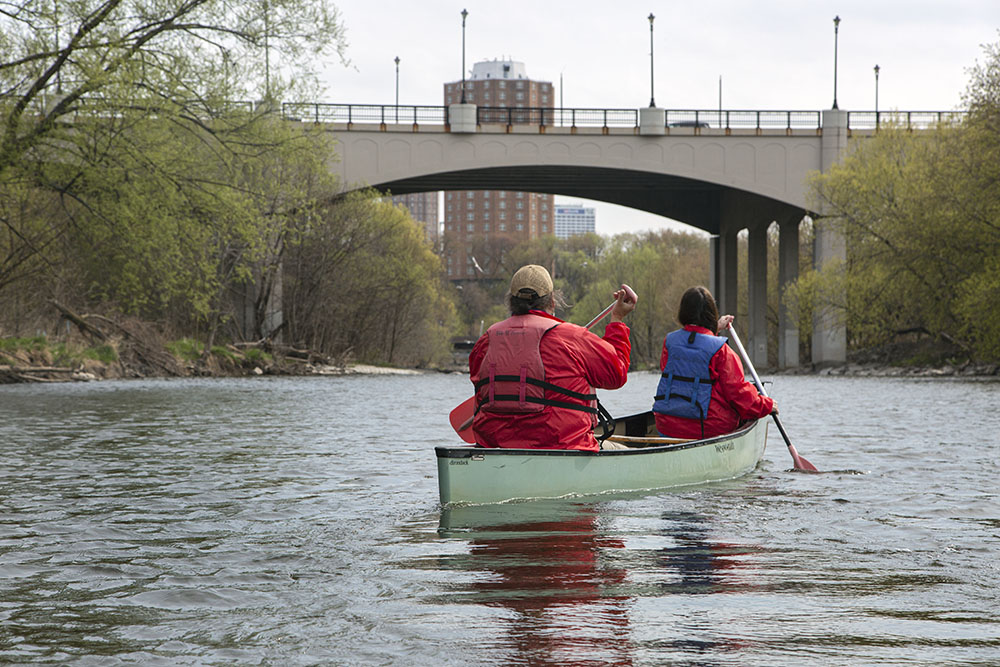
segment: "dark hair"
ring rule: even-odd
[[[527,299],[507,294],[507,304],[511,315],[524,315],[533,310],[538,310],[546,312],[554,311],[556,308],[565,309],[567,305],[560,290],[555,290],[550,294],[540,297],[535,297],[531,299]]]
[[[712,295],[708,289],[702,286],[695,286],[686,290],[681,299],[678,315],[678,321],[682,326],[691,325],[696,325],[707,329],[717,334],[719,315],[716,303]]]

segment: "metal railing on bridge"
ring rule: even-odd
[[[283,103],[282,108],[283,116],[290,120],[331,123],[344,123],[348,124],[363,123],[419,125],[423,124],[436,125],[447,125],[447,106],[409,105],[339,104],[315,103]]]
[[[283,117],[290,120],[319,123],[399,125],[448,125],[448,106],[305,103],[283,103],[282,108]],[[524,126],[582,128],[639,128],[639,112],[635,109],[510,107],[493,107],[481,106],[476,109],[478,125]],[[822,111],[792,110],[680,110],[666,109],[665,114],[665,128],[723,129],[728,130],[817,131],[822,129]],[[873,130],[890,125],[911,129],[929,129],[937,125],[960,123],[967,111],[848,111],[848,130]]]
[[[961,123],[966,116],[968,112],[962,111],[853,111],[848,113],[848,128],[852,130],[875,130],[881,127],[895,126],[911,130],[916,129],[923,130],[930,129],[939,125],[953,125]]]

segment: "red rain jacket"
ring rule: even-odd
[[[545,381],[566,389],[584,394],[591,393],[591,388],[616,389],[625,384],[630,360],[629,328],[623,323],[608,323],[603,339],[581,326],[565,322],[540,310],[531,313],[551,319],[554,327],[544,334],[539,344],[539,351],[545,371]],[[499,413],[482,410],[474,417],[473,428],[477,444],[486,447],[599,450],[599,444],[593,436],[593,417],[586,412],[547,405],[538,413]],[[485,333],[475,344],[469,358],[470,377],[474,385],[480,379],[483,361],[489,346],[489,337]],[[563,394],[546,390],[545,398],[558,401],[573,401]],[[583,406],[587,401],[577,401]]]
[[[742,364],[738,354],[727,345],[723,345],[709,363],[709,377],[715,381],[704,427],[704,438],[719,435],[735,431],[741,420],[757,419],[769,415],[774,407],[773,399],[759,394],[753,384],[746,381]],[[702,438],[700,420],[690,419],[654,413],[657,429],[664,436],[683,438]],[[686,325],[684,331],[715,335],[710,330],[694,325]],[[665,368],[668,357],[668,350],[664,344],[660,364],[661,371]]]

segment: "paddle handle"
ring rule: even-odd
[[[589,330],[611,312],[617,303],[617,299],[616,299],[585,325],[585,328]],[[637,295],[628,285],[622,284],[620,289],[626,290],[626,298],[630,299],[633,303],[637,303]]]
[[[731,323],[728,328],[732,339],[749,370],[756,386],[761,395],[768,396],[759,377],[743,346],[734,326]]]

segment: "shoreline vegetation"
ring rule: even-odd
[[[0,384],[79,382],[106,380],[181,377],[330,376],[389,374],[402,375],[430,372],[467,373],[467,359],[462,352],[455,352],[448,363],[414,367],[378,365],[354,361],[349,352],[335,359],[304,348],[268,340],[212,346],[206,350],[204,344],[191,339],[168,340],[149,323],[136,320],[114,320],[98,315],[81,316],[58,304],[54,304],[60,310],[65,333],[55,336],[40,335],[28,338],[0,338]],[[946,344],[924,340],[904,345],[899,344],[852,352],[846,364],[821,368],[805,365],[795,369],[765,370],[770,375],[814,375],[827,376],[941,378],[945,377],[1000,379],[1000,364],[978,363],[964,359]],[[632,370],[657,370],[639,363]]]

